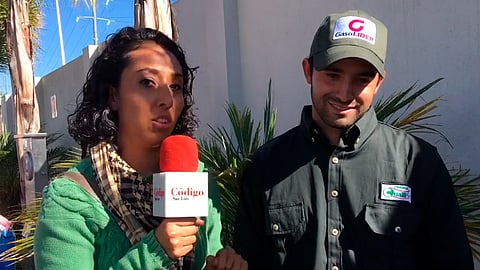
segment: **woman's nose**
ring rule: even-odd
[[[171,89],[167,86],[163,86],[156,90],[158,103],[160,107],[170,108],[173,104],[173,94]]]

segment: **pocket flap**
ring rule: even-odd
[[[274,235],[291,233],[297,231],[305,220],[303,210],[303,203],[291,203],[289,204],[277,204],[268,206],[268,216],[266,222],[266,230],[268,235]]]
[[[367,205],[365,211],[365,220],[373,232],[383,235],[401,235],[405,234],[409,235],[416,232],[419,220],[419,216],[413,208],[409,207],[403,207],[399,205],[391,205],[375,204],[373,205]]]

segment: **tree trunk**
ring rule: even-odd
[[[135,13],[134,24],[135,28],[142,28],[146,27],[161,31],[162,32],[173,40],[178,42],[178,34],[174,18],[173,9],[172,11],[170,0],[135,0]]]
[[[20,173],[21,186],[24,187],[25,180],[22,167],[22,157],[24,153],[24,141],[21,137],[27,133],[38,133],[40,128],[40,123],[38,105],[34,85],[34,78],[32,60],[32,48],[30,34],[30,27],[28,15],[28,2],[24,0],[9,0],[9,18],[6,25],[7,48],[9,53],[9,67],[12,80],[16,118],[16,135],[20,137],[17,140],[17,148],[18,162]],[[21,199],[26,199],[23,195]]]

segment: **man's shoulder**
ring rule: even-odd
[[[257,149],[254,154],[254,157],[259,158],[272,155],[273,154],[280,154],[289,151],[290,146],[295,143],[297,143],[299,139],[302,135],[300,126],[296,126],[285,132],[279,135],[268,141]]]
[[[384,122],[379,121],[376,132],[377,136],[382,137],[385,143],[394,144],[402,144],[409,147],[420,150],[428,152],[436,152],[436,147],[424,139],[419,137],[404,129],[396,127]]]

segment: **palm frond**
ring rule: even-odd
[[[40,193],[31,203],[23,209],[18,206],[20,197],[19,188],[18,167],[16,153],[16,146],[12,135],[7,133],[0,134],[0,150],[11,149],[7,151],[2,152],[6,154],[5,158],[12,160],[8,163],[4,163],[5,159],[0,159],[0,168],[6,167],[0,175],[0,184],[4,182],[2,178],[8,176],[8,181],[10,181],[18,186],[15,190],[6,190],[15,198],[19,201],[5,210],[5,216],[11,220],[15,228],[22,227],[22,229],[14,231],[16,235],[22,235],[22,237],[12,242],[14,246],[0,254],[0,261],[11,261],[16,263],[31,257],[33,253],[34,233],[37,220],[40,211],[41,199]],[[49,176],[51,171],[56,171],[51,167],[58,167],[60,171],[64,171],[79,161],[80,157],[80,150],[77,148],[72,148],[66,154],[62,147],[48,147],[62,136],[55,133],[47,134],[46,140],[47,146],[47,163],[49,167]],[[13,175],[7,175],[8,167],[16,173]],[[71,158],[67,162],[60,159],[66,156]],[[0,191],[4,191],[3,187],[0,187]],[[12,203],[11,199],[9,202]]]
[[[377,118],[381,121],[385,121],[388,122],[388,117],[411,105],[416,99],[422,95],[443,79],[444,78],[439,78],[417,90],[415,90],[417,84],[415,83],[405,90],[398,92],[396,92],[389,96],[380,98],[376,103],[374,107],[377,114]],[[409,93],[415,91],[411,94]]]
[[[240,185],[240,181],[243,169],[248,161],[251,154],[255,151],[266,141],[274,137],[276,118],[276,111],[272,106],[271,83],[271,79],[268,88],[268,95],[264,110],[263,123],[255,123],[251,110],[246,107],[240,110],[234,103],[227,103],[225,108],[230,124],[229,128],[223,127],[213,127],[209,125],[210,132],[208,138],[203,138],[199,141],[200,149],[200,159],[204,162],[211,176],[217,181],[220,191],[220,197],[222,204],[222,240],[227,246],[232,244],[233,229]]]
[[[436,110],[438,102],[442,100],[441,97],[437,97],[423,103],[422,105],[416,106],[419,98],[427,91],[443,79],[444,78],[439,78],[418,89],[416,87],[416,82],[405,90],[394,93],[387,97],[382,97],[375,103],[374,108],[376,112],[378,120],[385,122],[393,126],[403,129],[412,134],[429,134],[438,136],[443,141],[452,146],[447,137],[439,130],[434,126],[439,126],[428,122],[440,116],[439,114],[432,114],[432,112]]]
[[[480,258],[480,218],[479,214],[480,204],[480,197],[477,195],[480,194],[480,176],[471,174],[469,169],[455,168],[450,170],[450,175],[451,175],[460,209],[462,213],[467,233],[474,256],[478,259]]]
[[[35,50],[39,48],[39,32],[42,27],[43,23],[43,18],[42,7],[45,1],[41,0],[27,0],[29,8],[28,13],[29,21],[30,23],[29,28],[31,31],[31,36],[32,46]],[[7,47],[5,23],[7,21],[9,14],[8,15],[9,7],[8,0],[0,0],[0,20],[2,23],[0,23],[0,72],[3,72],[8,70],[9,55]]]
[[[34,241],[34,235],[35,225],[37,221],[40,210],[41,202],[41,198],[36,198],[26,207],[18,213],[11,213],[10,215],[14,214],[14,216],[10,219],[14,227],[23,226],[23,228],[19,231],[14,229],[15,235],[23,235],[25,236],[11,242],[14,246],[1,253],[0,254],[0,261],[6,261],[19,262],[27,258],[31,257],[34,253],[33,249]]]
[[[276,120],[277,113],[276,108],[274,108],[272,103],[273,101],[271,90],[271,83],[272,83],[271,79],[269,80],[267,98],[266,103],[264,108],[263,121],[263,130],[264,132],[263,137],[264,139],[263,143],[273,138],[275,133]]]

